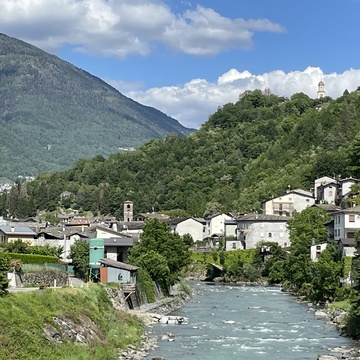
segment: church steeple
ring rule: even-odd
[[[319,99],[325,96],[325,85],[323,81],[322,80],[318,83],[317,98]]]

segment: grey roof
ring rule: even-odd
[[[352,238],[343,238],[339,241],[345,246],[354,247],[356,243],[356,239]]]
[[[16,226],[2,225],[4,226],[0,226],[0,231],[8,235],[10,234],[23,235],[31,235],[35,236],[37,234],[32,229],[27,226]]]
[[[206,220],[203,218],[194,218],[195,220],[203,224],[206,224]]]
[[[235,225],[238,223],[233,219],[229,220],[225,220],[224,224],[227,225]]]
[[[248,214],[244,215],[241,215],[236,217],[235,219],[237,222],[244,221],[256,221],[260,222],[269,221],[269,222],[278,221],[287,222],[290,218],[291,217],[273,215],[257,214]]]
[[[119,247],[120,246],[133,246],[133,244],[134,242],[132,237],[121,237],[123,238],[117,237],[112,237],[108,239],[104,239],[104,245],[107,246]]]
[[[68,238],[71,236],[76,234],[83,238],[94,238],[96,234],[95,233],[95,228],[93,227],[84,227],[84,228],[83,232],[81,228],[73,228],[58,226],[54,226],[56,227],[41,227],[38,232],[36,231],[39,235],[42,234],[46,235],[47,234],[51,236],[59,239],[63,239],[65,234],[66,238]]]
[[[352,207],[351,207],[334,212],[337,213],[343,213],[354,214],[354,213],[356,214],[360,213],[360,205]]]
[[[333,204],[315,204],[311,206],[313,207],[317,207],[323,209],[328,212],[334,212],[340,210],[341,208]]]
[[[115,230],[112,228],[110,228],[106,226],[101,225],[97,225],[96,228],[97,229],[101,230],[114,235],[119,235],[123,237],[129,236],[125,234],[120,231]]]
[[[290,190],[289,193],[295,193],[305,196],[313,198],[313,194],[309,191],[308,191],[301,189],[293,189],[295,190]]]
[[[135,271],[139,268],[137,267],[132,265],[117,261],[106,258],[102,258],[104,259],[100,259],[99,262],[104,265],[111,267],[122,269],[130,271]]]
[[[192,219],[189,217],[184,217],[180,218],[175,218],[167,221],[168,224],[171,225],[176,225],[180,223],[189,219]]]
[[[347,182],[353,182],[357,183],[355,182],[360,182],[360,179],[349,177],[350,178],[340,179],[339,181],[340,183]]]
[[[135,215],[134,218],[143,217],[146,219],[153,219],[164,220],[168,220],[170,218],[169,216],[165,214],[153,213],[139,213]]]
[[[210,220],[220,215],[222,215],[222,213],[216,213],[211,215],[210,215],[204,218],[207,220]]]

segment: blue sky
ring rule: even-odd
[[[105,80],[127,96],[146,105],[153,106],[175,118],[188,127],[199,127],[217,107],[229,102],[234,102],[243,91],[268,88],[276,94],[290,97],[294,93],[302,91],[316,98],[316,86],[320,79],[324,81],[327,95],[335,98],[341,95],[345,89],[354,90],[360,85],[359,47],[356,42],[360,32],[357,20],[360,13],[360,0],[250,0],[201,0],[197,1],[147,0],[0,0],[2,15],[0,22],[0,32],[25,40]]]

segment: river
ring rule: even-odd
[[[199,359],[203,360],[224,359],[261,360],[286,359],[317,359],[318,355],[329,354],[328,348],[354,345],[353,341],[348,338],[340,337],[338,332],[333,325],[326,324],[326,321],[316,319],[313,312],[308,312],[308,305],[296,303],[294,297],[281,291],[278,287],[250,286],[232,286],[201,283],[192,285],[196,293],[202,294],[193,296],[192,300],[180,310],[171,315],[186,316],[189,320],[188,324],[176,325],[155,325],[151,331],[159,338],[158,348],[150,353],[148,359],[158,356],[163,357],[167,360],[192,360]],[[161,340],[162,336],[170,333],[174,335],[174,341]]]

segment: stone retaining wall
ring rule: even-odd
[[[30,272],[24,273],[19,276],[22,286],[26,287],[33,286],[37,286],[54,287],[54,280],[56,280],[56,286],[59,287],[64,286],[68,284],[68,276],[67,272],[55,270],[47,270],[49,271]]]

